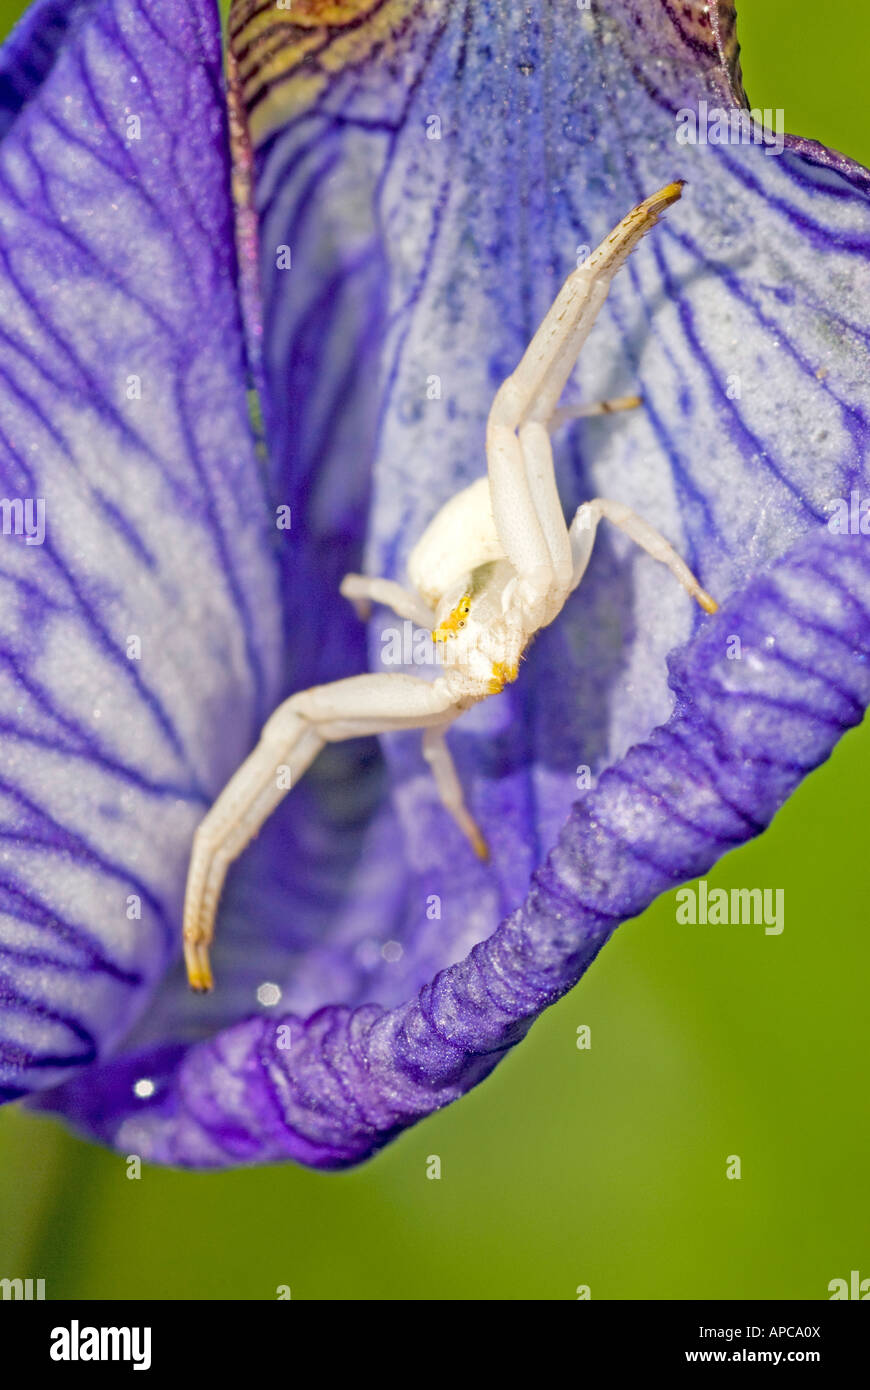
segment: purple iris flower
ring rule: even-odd
[[[2,920],[0,924],[0,1083],[5,1099],[28,1095],[98,1140],[153,1161],[207,1167],[290,1158],[326,1168],[355,1163],[482,1080],[546,1008],[576,983],[618,924],[759,831],[870,703],[870,521],[864,526],[870,417],[870,175],[819,144],[717,116],[744,108],[731,3],[624,0],[518,5],[509,0],[293,0],[293,8],[236,0],[229,23],[234,62],[230,120],[215,0],[38,0],[0,52],[0,465]],[[641,392],[642,410],[574,425],[558,438],[557,469],[566,515],[594,494],[623,500],[665,533],[723,607],[705,619],[667,574],[612,533],[601,535],[584,584],[531,650],[517,683],[458,723],[449,738],[471,806],[494,852],[482,865],[440,806],[414,734],[330,747],[231,871],[219,914],[213,996],[192,997],[180,966],[180,911],[193,830],[281,698],[310,685],[377,668],[386,613],[363,626],[337,589],[349,569],[402,579],[409,550],[442,502],[482,473],[485,414],[569,270],[638,200],[676,177],[688,180],[683,198],[620,273],[574,377],[578,402]]]

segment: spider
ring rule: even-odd
[[[327,743],[394,730],[422,729],[423,755],[431,769],[441,801],[482,859],[488,857],[487,843],[467,808],[445,737],[446,729],[467,709],[515,680],[523,653],[533,636],[557,617],[587,568],[599,522],[604,517],[665,566],[708,614],[718,607],[664,537],[622,503],[600,497],[582,504],[567,527],[556,485],[549,434],[566,420],[640,405],[637,396],[559,411],[558,400],[617,271],[663,211],[681,197],[682,180],[667,185],[634,208],[567,279],[516,368],[495,393],[486,428],[487,473],[447,501],[428,526],[408,558],[409,589],[392,580],[349,574],[339,588],[365,619],[373,601],[391,608],[398,616],[431,631],[443,670],[433,682],[401,673],[360,675],[298,692],[282,703],[265,724],[257,747],[235,773],[195,832],[183,916],[184,951],[189,983],[197,992],[212,989],[209,948],[226,871]]]

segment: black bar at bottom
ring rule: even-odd
[[[380,1303],[254,1302],[49,1302],[4,1300],[0,1302],[0,1330],[7,1357],[13,1353],[25,1372],[37,1371],[51,1380],[83,1375],[164,1374],[168,1371],[226,1378],[238,1371],[249,1379],[271,1374],[309,1379],[312,1360],[334,1379],[343,1367],[370,1375],[376,1365],[391,1374],[425,1380],[438,1372],[442,1382],[455,1353],[464,1367],[460,1380],[471,1372],[466,1350],[474,1347],[474,1360],[492,1377],[503,1362],[508,1372],[518,1351],[548,1359],[548,1329],[559,1339],[560,1362],[567,1352],[578,1376],[586,1369],[670,1371],[680,1366],[702,1376],[710,1366],[813,1367],[827,1375],[841,1370],[867,1375],[868,1312],[859,1303],[813,1301],[677,1302],[583,1302],[561,1309],[541,1303],[492,1303],[481,1304],[409,1302],[387,1307]]]

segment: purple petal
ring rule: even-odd
[[[51,1085],[116,1045],[143,1009],[177,950],[180,903],[192,830],[226,774],[244,752],[277,693],[278,609],[269,527],[248,415],[234,265],[216,17],[211,4],[116,2],[89,7],[0,145],[0,464],[3,496],[15,502],[44,500],[44,542],[32,545],[14,534],[0,538],[0,653],[4,675],[0,690],[0,835],[4,848],[0,915],[0,1078],[8,1094]]]
[[[92,7],[94,0],[37,0],[26,12],[0,50],[0,137],[4,136],[20,112],[37,91],[53,65],[55,58],[71,27]]]

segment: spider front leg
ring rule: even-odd
[[[661,212],[681,196],[682,184],[675,181],[634,208],[564,284],[517,367],[497,391],[487,422],[487,457],[493,519],[506,555],[519,576],[514,598],[518,621],[531,631],[551,620],[570,586],[573,566],[568,530],[557,491],[549,436],[559,399],[579,353],[606,298],[613,277],[647,230],[654,226]]]
[[[454,702],[443,679],[430,682],[399,673],[384,675],[363,675],[306,690],[285,701],[265,724],[258,745],[227,784],[195,834],[186,890],[183,925],[184,953],[191,988],[202,991],[212,988],[209,952],[220,895],[229,865],[239,856],[326,743],[402,729],[443,726]]]

